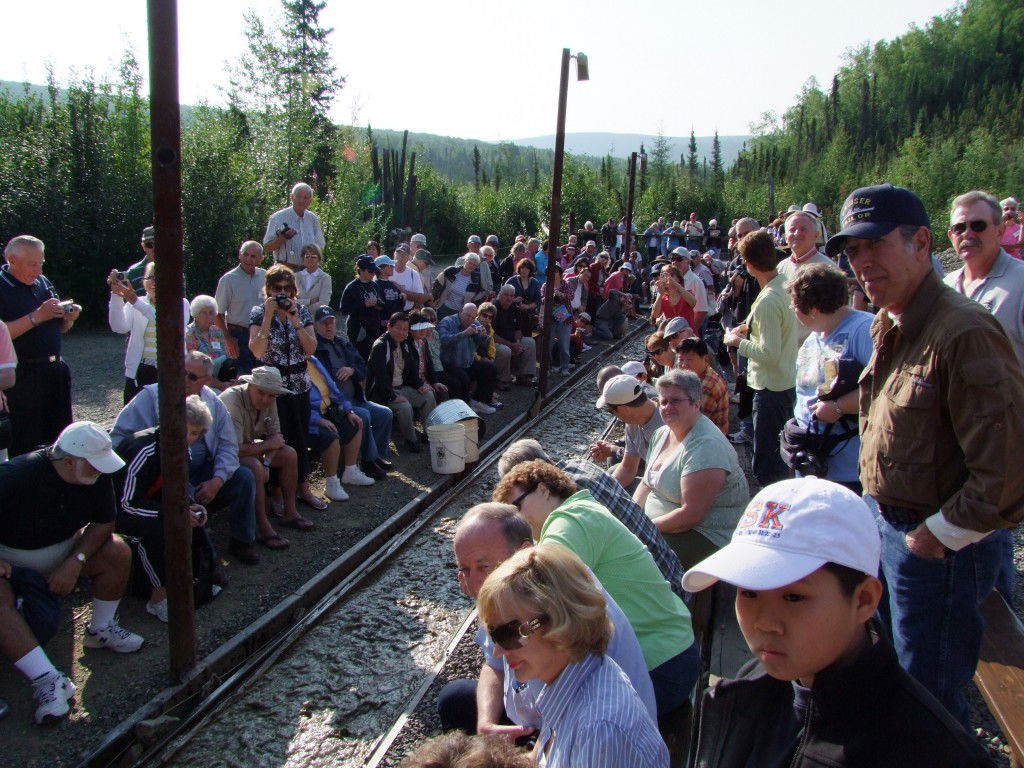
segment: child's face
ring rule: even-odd
[[[799,680],[802,685],[810,687],[816,673],[857,654],[866,637],[864,624],[873,615],[881,593],[880,583],[875,579],[868,579],[859,586],[852,597],[845,597],[835,576],[822,568],[802,579],[779,589],[756,591],[737,588],[736,613],[740,627],[748,646],[767,672],[774,678],[788,681]]]

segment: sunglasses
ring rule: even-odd
[[[142,242],[142,244],[144,248],[153,248],[155,244],[153,240],[147,240]]]
[[[950,226],[950,231],[959,236],[964,234],[969,226],[972,232],[979,233],[984,232],[988,227],[990,222],[983,220],[973,220],[969,222],[958,222]]]
[[[521,510],[521,504],[525,498],[536,490],[536,488],[532,488],[525,491],[521,494],[515,499],[510,502],[511,505]]]
[[[495,643],[506,651],[518,649],[524,647],[524,641],[540,628],[547,620],[547,616],[541,616],[522,624],[516,619],[494,628],[488,627],[488,634]]]

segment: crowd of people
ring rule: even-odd
[[[374,241],[357,257],[335,310],[331,278],[320,267],[325,245],[308,186],[300,183],[268,223],[263,242],[245,241],[214,291],[181,303],[196,603],[214,598],[228,582],[206,528],[211,510],[227,509],[230,555],[245,565],[291,545],[282,532],[314,530],[299,505],[319,509],[388,477],[394,453],[420,453],[429,413],[446,398],[463,399],[477,414],[494,414],[512,385],[535,386],[540,331],[549,316],[552,368],[568,374],[593,339],[621,338],[631,316],[652,324],[644,358],[601,370],[596,406],[623,422],[622,442],[597,441],[584,462],[551,457],[537,441],[519,440],[502,455],[493,501],[468,510],[453,540],[461,588],[478,603],[484,664],[477,679],[454,681],[440,695],[444,727],[531,744],[538,763],[549,766],[668,765],[668,752],[657,726],[689,704],[700,668],[689,595],[720,580],[736,587],[736,613],[757,665],[709,691],[697,749],[709,765],[741,765],[756,748],[778,764],[981,765],[984,757],[968,734],[965,691],[978,657],[982,628],[978,604],[995,587],[1012,599],[1013,529],[1024,512],[1024,480],[1010,468],[1010,448],[1024,437],[1024,284],[1018,205],[975,190],[952,201],[949,236],[965,266],[947,276],[935,266],[930,219],[914,192],[887,184],[857,190],[845,201],[838,233],[830,237],[814,203],[794,207],[766,226],[747,216],[730,223],[658,220],[637,236],[611,220],[598,231],[591,222],[554,247],[520,234],[502,259],[498,237],[471,235],[455,265],[439,268],[419,232],[384,254]],[[10,422],[0,486],[9,488],[0,538],[0,649],[34,687],[38,724],[66,717],[75,688],[41,648],[57,629],[59,601],[85,575],[94,600],[83,644],[127,654],[144,640],[118,624],[117,611],[134,571],[151,614],[165,622],[156,329],[157,297],[152,226],[144,228],[140,262],[108,274],[110,330],[126,335],[124,405],[110,429],[72,419],[70,375],[59,341],[81,314],[43,275],[44,245],[26,234],[7,243],[0,287],[0,400]],[[753,497],[735,445],[751,443],[751,473],[761,490]],[[488,750],[492,741],[448,739],[444,749]],[[873,723],[851,730],[843,714],[854,706]],[[326,474],[325,498],[309,482],[315,460]],[[898,711],[914,727],[895,733],[891,714]],[[805,719],[811,706],[838,723]],[[753,720],[740,713],[751,706],[767,708]]]
[[[442,727],[463,732],[428,741],[404,763],[409,767],[470,765],[667,766],[670,714],[690,698],[698,659],[688,606],[693,594],[722,582],[732,591],[739,627],[754,658],[734,679],[722,679],[705,692],[693,756],[697,765],[987,766],[986,752],[970,733],[966,689],[977,663],[983,627],[978,605],[995,588],[1013,600],[1012,530],[1024,514],[1024,479],[1010,467],[1010,452],[1024,434],[1024,381],[1020,353],[1024,315],[1024,267],[1006,246],[1019,245],[1016,202],[974,190],[952,201],[949,236],[964,266],[948,275],[935,268],[930,220],[918,196],[906,189],[882,184],[854,191],[843,206],[840,230],[830,237],[813,203],[784,212],[781,222],[763,226],[750,217],[733,221],[721,248],[690,254],[685,227],[643,232],[648,258],[631,262],[651,293],[637,292],[656,329],[646,340],[647,357],[601,369],[596,406],[622,422],[623,440],[595,442],[586,462],[552,457],[534,440],[519,440],[502,455],[493,501],[468,509],[457,526],[454,543],[460,587],[478,605],[483,665],[477,678],[449,682],[438,699]],[[751,442],[749,471],[760,489],[753,497],[736,446]],[[730,401],[739,406],[740,423],[729,432]],[[463,755],[488,755],[493,762],[463,762]],[[708,332],[721,317],[722,335]]]

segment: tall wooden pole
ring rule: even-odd
[[[634,196],[636,178],[637,152],[632,152],[629,159],[629,182],[627,200],[627,208],[624,239],[624,249],[623,260],[627,259],[631,255],[633,248],[633,218]]]
[[[184,400],[185,396],[184,347],[181,307],[183,292],[183,242],[181,200],[181,133],[178,82],[178,29],[176,0],[148,0],[152,168],[157,299],[157,341],[162,499],[166,565],[165,576],[169,614],[169,676],[173,682],[179,682],[196,661],[196,641],[191,562],[191,532],[187,492],[188,470]]]
[[[538,386],[541,397],[547,395],[551,355],[552,299],[552,285],[557,261],[558,241],[560,233],[560,203],[564,156],[566,108],[570,52],[566,47],[562,53],[556,132],[552,176],[552,187],[549,224],[546,276],[544,287],[544,309],[543,328],[540,337],[541,348],[540,363],[540,372]],[[564,368],[568,361],[560,361]]]

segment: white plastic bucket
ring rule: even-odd
[[[461,423],[451,424],[428,425],[426,430],[428,435],[432,468],[435,473],[442,474],[455,474],[461,472],[465,469],[466,455],[466,429]]]
[[[474,417],[463,420],[457,423],[464,427],[465,433],[465,463],[471,463],[479,460],[479,450],[478,429],[479,419]]]

